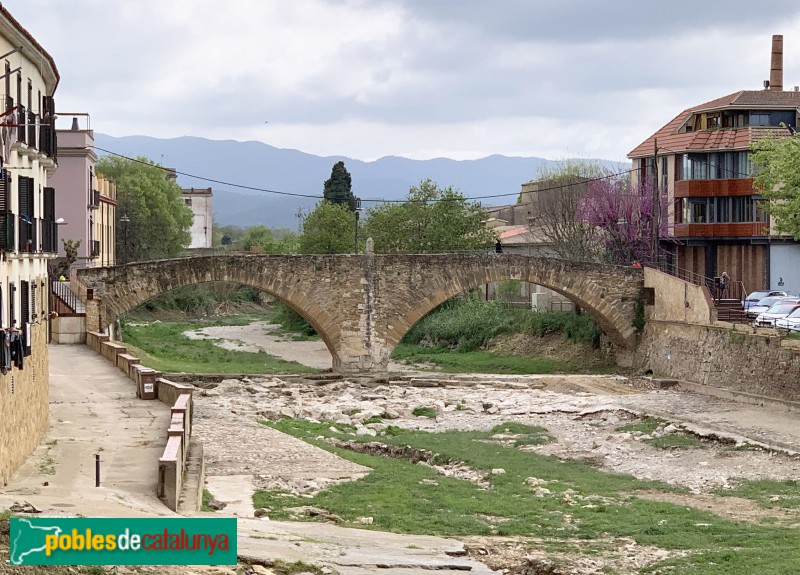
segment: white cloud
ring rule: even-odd
[[[769,72],[770,34],[785,34],[785,86],[800,84],[800,8],[788,0],[768,0],[756,11],[744,0],[729,0],[724,11],[700,3],[676,0],[669,10],[628,0],[588,3],[519,0],[436,2],[409,0],[231,0],[223,5],[209,0],[72,0],[8,0],[3,4],[55,57],[63,79],[56,96],[58,108],[89,111],[94,129],[113,135],[144,134],[163,137],[193,135],[213,138],[254,139],[315,153],[366,158],[385,156],[474,158],[493,154],[600,157],[616,161],[683,109],[740,89],[758,89]]]

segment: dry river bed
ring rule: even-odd
[[[285,417],[354,425],[359,435],[379,436],[385,424],[364,424],[371,416],[390,415],[392,425],[431,431],[454,430],[488,430],[502,422],[513,421],[545,427],[557,438],[552,444],[529,448],[558,458],[584,460],[599,469],[687,487],[689,494],[652,493],[651,497],[708,510],[733,520],[758,521],[769,515],[783,525],[800,526],[796,510],[764,509],[749,500],[712,495],[712,489],[729,487],[739,480],[798,478],[800,474],[800,459],[790,451],[731,448],[752,440],[775,445],[797,445],[797,439],[778,424],[764,425],[771,415],[767,410],[745,409],[733,402],[674,390],[660,390],[647,379],[612,376],[456,376],[414,374],[382,382],[270,377],[247,379],[227,379],[218,384],[203,384],[197,398],[194,430],[205,446],[208,488],[218,500],[228,503],[225,511],[252,518],[252,493],[259,488],[279,488],[307,496],[334,482],[358,479],[369,470],[257,423],[257,419],[277,420]],[[330,356],[322,341],[293,342],[269,333],[274,327],[262,321],[245,326],[221,326],[192,331],[185,335],[214,339],[224,348],[265,352],[319,368],[330,367]],[[549,573],[546,558],[531,547],[530,538],[473,538],[465,540],[472,555],[495,569],[527,573]],[[662,550],[639,547],[630,539],[608,541],[609,552],[601,557],[556,557],[571,566],[565,573],[592,574],[611,567],[620,573],[632,573],[667,556]],[[645,443],[648,434],[619,432],[618,428],[644,414],[659,414],[666,421],[652,436],[683,430],[703,437],[702,449],[664,450]],[[437,411],[435,419],[413,416],[412,409],[427,406]],[[469,474],[469,470],[441,470],[445,473]]]
[[[239,380],[227,379],[218,384],[205,384],[197,398],[194,430],[205,446],[208,487],[217,499],[229,504],[225,511],[252,517],[251,494],[257,488],[281,488],[300,494],[314,493],[332,482],[355,479],[370,471],[255,422],[258,418],[277,420],[284,417],[356,425],[357,435],[379,435],[385,424],[362,424],[370,417],[387,414],[392,425],[431,431],[452,430],[488,430],[502,422],[514,421],[546,427],[557,441],[530,449],[560,458],[583,460],[600,469],[687,487],[691,493],[675,494],[653,493],[650,497],[705,509],[727,518],[757,521],[769,514],[785,525],[800,525],[798,512],[761,508],[753,501],[712,495],[711,489],[729,487],[738,479],[783,479],[800,477],[800,458],[771,450],[743,450],[731,449],[749,430],[744,428],[728,433],[707,430],[681,420],[667,421],[653,436],[684,430],[708,437],[700,449],[662,450],[643,442],[651,436],[617,431],[621,426],[636,419],[638,414],[660,413],[665,406],[690,412],[725,410],[726,401],[678,391],[654,389],[647,380],[608,376],[470,376],[455,378],[417,375],[386,383],[269,377]],[[629,539],[609,543],[612,550],[606,558],[568,558],[574,567],[570,573],[597,573],[604,567],[612,567],[624,574],[665,558],[664,551],[639,547]],[[476,556],[495,568],[519,565],[536,551],[514,539],[468,538],[466,546],[487,557]],[[411,413],[416,406],[436,409],[436,418],[416,417]]]

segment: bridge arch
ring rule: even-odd
[[[630,350],[635,343],[636,331],[633,325],[637,302],[644,283],[642,269],[525,256],[475,253],[471,254],[345,255],[308,256],[220,255],[145,262],[112,268],[97,268],[78,270],[75,281],[87,301],[87,329],[101,329],[131,309],[162,293],[178,287],[213,281],[236,282],[268,293],[290,307],[312,324],[332,354],[334,369],[344,373],[386,370],[391,353],[408,330],[427,313],[442,303],[477,286],[510,279],[526,281],[548,287],[572,299],[588,313],[617,347]]]
[[[239,256],[235,257],[188,258],[150,261],[109,268],[80,270],[78,274],[79,281],[92,291],[92,299],[98,302],[95,329],[102,330],[133,309],[162,294],[181,287],[212,282],[230,282],[250,287],[269,294],[295,311],[312,325],[332,355],[334,366],[338,363],[338,350],[341,337],[338,318],[334,318],[325,308],[311,298],[300,281],[300,274],[287,273],[292,261],[264,261],[255,256]]]
[[[443,303],[465,292],[488,283],[510,280],[525,281],[551,289],[567,297],[588,313],[614,345],[623,349],[629,349],[635,344],[636,332],[633,322],[637,300],[644,283],[642,269],[546,258],[535,258],[524,256],[488,256],[477,261],[473,255],[466,257],[451,255],[448,263],[436,269],[428,269],[424,275],[429,281],[415,289],[415,303],[411,305],[392,322],[387,337],[387,344],[393,349],[413,326],[428,313]],[[448,267],[458,273],[448,273]]]

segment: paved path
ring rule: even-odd
[[[166,515],[171,514],[155,496],[159,456],[165,445],[170,412],[167,406],[157,401],[144,401],[136,398],[134,384],[106,360],[83,345],[50,345],[49,350],[50,384],[50,410],[48,431],[41,445],[12,478],[7,487],[0,492],[0,506],[4,507],[15,501],[26,500],[41,509],[88,515]],[[99,452],[101,459],[101,487],[95,487],[95,456]]]

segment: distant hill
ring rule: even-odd
[[[368,162],[337,156],[321,157],[295,150],[277,148],[260,142],[216,141],[193,137],[162,139],[140,136],[116,137],[95,133],[95,146],[128,156],[144,156],[168,166],[181,172],[225,182],[289,193],[321,196],[324,181],[330,177],[332,166],[341,159],[353,177],[353,193],[364,200],[375,199],[399,200],[405,197],[410,187],[429,177],[442,186],[453,185],[468,197],[509,194],[505,197],[481,200],[484,205],[499,205],[513,203],[522,183],[535,178],[541,166],[554,163],[541,158],[510,157],[495,155],[478,160],[457,161],[449,159],[415,160],[391,156]],[[296,228],[298,208],[311,209],[318,200],[242,189],[179,175],[178,181],[183,187],[212,188],[214,217],[218,224],[230,224],[244,227],[259,224],[271,227]],[[601,161],[615,169],[621,167],[618,163]],[[364,201],[365,209],[376,204]]]

